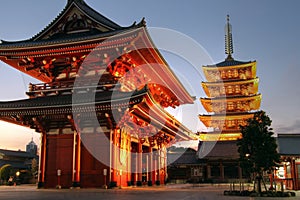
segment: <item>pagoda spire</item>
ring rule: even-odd
[[[227,54],[228,55],[226,59],[227,60],[233,60],[232,53],[233,55],[233,46],[232,31],[232,27],[229,21],[230,21],[229,15],[227,15],[227,22],[225,26],[225,54]]]

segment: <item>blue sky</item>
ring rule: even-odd
[[[300,15],[299,11],[300,1],[294,0],[255,0],[251,1],[233,0],[222,1],[212,0],[208,1],[196,0],[154,0],[150,1],[132,0],[112,0],[108,1],[100,0],[85,0],[89,5],[99,12],[122,26],[129,26],[135,21],[140,21],[144,16],[148,27],[159,27],[172,29],[185,34],[199,43],[207,52],[215,62],[223,61],[225,57],[224,50],[224,28],[226,21],[226,15],[229,14],[233,28],[234,58],[242,61],[257,60],[257,74],[260,79],[259,91],[263,96],[261,109],[266,111],[273,121],[272,126],[276,133],[300,133],[300,114],[299,110],[300,96],[299,78],[300,72]],[[38,33],[59,14],[66,4],[66,0],[7,0],[1,1],[0,22],[0,39],[11,41],[27,39]],[[0,101],[27,98],[25,94],[29,82],[33,80],[0,62]],[[31,130],[5,124],[0,122],[0,148],[6,148],[23,149],[32,136],[37,143],[40,137]],[[175,72],[181,72],[184,62],[176,63],[170,55],[165,57]],[[203,94],[200,83],[204,80],[192,80],[195,91],[195,96],[199,99]],[[199,68],[203,65],[212,63],[199,63]],[[197,120],[197,115],[192,118]]]

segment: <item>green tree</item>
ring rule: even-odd
[[[38,172],[38,163],[37,159],[33,158],[31,162],[31,172],[33,177],[35,178],[37,176]]]
[[[280,156],[277,151],[277,146],[275,138],[273,136],[272,128],[270,128],[271,124],[271,120],[264,111],[260,111],[255,113],[253,118],[249,119],[247,125],[243,126],[240,126],[242,135],[242,139],[239,140],[237,144],[238,146],[238,151],[240,155],[240,165],[247,173],[252,174],[257,182],[257,189],[260,194],[261,192],[261,184],[262,176],[263,172],[267,171],[271,171],[280,161]]]
[[[0,179],[5,182],[8,180],[11,175],[12,171],[12,166],[9,164],[5,164],[7,165],[3,165],[0,169]]]

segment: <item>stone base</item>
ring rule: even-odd
[[[39,189],[44,188],[44,182],[38,182],[37,187]]]
[[[73,188],[80,188],[80,182],[73,182],[72,185]]]

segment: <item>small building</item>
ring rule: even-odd
[[[277,167],[275,171],[274,178],[275,176],[275,182],[281,182],[283,181],[286,188],[287,189],[300,190],[300,148],[299,150],[300,142],[300,134],[278,134],[277,138],[278,146],[278,151],[281,156],[281,160],[282,160],[281,166]]]
[[[0,149],[0,168],[4,165],[9,164],[15,169],[21,170],[26,169],[31,169],[32,158],[38,160],[37,150],[37,146],[32,140],[26,147],[26,151],[22,151],[20,150],[16,151],[12,150]]]
[[[198,151],[197,155],[201,162],[204,163],[202,171],[206,173],[203,176],[206,182],[230,182],[234,179],[239,179],[240,181],[243,177],[242,169],[239,165],[239,157],[238,148],[236,142],[238,141],[226,141],[210,142],[200,142]]]
[[[12,150],[0,149],[0,168],[5,165],[9,164],[13,169],[14,171],[18,171],[22,174],[20,174],[21,182],[24,183],[29,183],[32,177],[31,175],[32,169],[34,167],[38,170],[38,166],[33,166],[33,161],[35,159],[37,165],[38,165],[39,156],[37,154],[37,146],[33,141],[30,141],[26,147],[26,151],[17,150],[19,151]]]
[[[204,180],[203,173],[202,168],[203,170],[203,163],[197,157],[197,151],[193,149],[189,148],[176,148],[172,147],[168,149],[167,153],[168,175],[168,182],[171,183],[186,183],[190,182],[192,183],[201,182]]]

